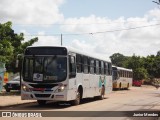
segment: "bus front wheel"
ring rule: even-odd
[[[81,94],[79,88],[77,91],[76,99],[72,101],[72,105],[79,105],[80,104]]]

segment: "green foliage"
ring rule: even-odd
[[[7,35],[12,34],[13,31],[10,29],[11,25],[11,22],[7,22],[9,23],[1,24],[0,25],[0,61],[5,63],[8,62],[9,62],[9,60],[10,56],[11,56],[13,55],[14,47],[13,47],[11,42],[9,41],[11,41],[11,37]]]
[[[129,59],[127,64],[129,68],[135,69],[140,68],[144,67],[143,66],[143,62],[144,62],[140,56],[136,56],[134,54],[131,58],[130,56],[130,59]]]
[[[16,58],[18,54],[23,54],[24,49],[28,46],[30,46],[34,43],[38,41],[38,38],[34,38],[30,40],[27,42],[23,42],[24,40],[24,34],[22,33],[18,34],[17,35],[14,31],[11,27],[12,27],[12,23],[10,22],[9,22],[2,24],[0,22],[0,61],[5,63],[6,65],[7,71],[16,72],[17,72],[17,68],[16,70],[15,65]]]
[[[148,74],[146,69],[144,68],[136,68],[138,69],[134,69],[133,75],[133,79],[136,80],[140,80],[147,79],[148,78]]]
[[[110,55],[110,58],[112,62],[113,65],[121,67],[125,65],[124,64],[127,59],[123,54],[118,53],[114,53],[111,57]]]
[[[144,65],[148,73],[150,78],[160,78],[160,56],[156,56],[152,55],[151,56],[147,56],[145,59],[145,64]]]

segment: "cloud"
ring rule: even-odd
[[[106,17],[98,17],[95,15],[91,15],[87,17],[73,18],[71,18],[65,19],[64,23],[67,24],[71,24],[67,26],[61,26],[61,29],[65,31],[65,32],[74,33],[82,33],[81,37],[82,36],[86,36],[85,40],[81,41],[81,39],[79,39],[79,34],[76,39],[77,40],[74,39],[71,44],[71,46],[79,48],[79,46],[82,50],[82,47],[87,48],[87,45],[90,50],[88,50],[108,57],[114,53],[118,53],[117,52],[121,53],[125,55],[131,56],[135,53],[136,55],[145,56],[149,55],[150,54],[156,54],[158,50],[160,50],[159,46],[160,30],[160,26],[153,26],[141,28],[139,28],[131,30],[125,30],[113,32],[100,33],[98,32],[110,31],[119,30],[129,28],[133,28],[142,26],[146,26],[156,24],[160,24],[160,10],[158,9],[153,9],[148,12],[143,16],[145,17],[136,17],[130,18],[120,17],[117,19],[113,20]],[[87,39],[90,36],[92,36],[92,39]],[[94,34],[89,34],[89,33],[93,33]],[[88,33],[88,35],[85,34]]]
[[[147,16],[155,19],[155,20],[159,20],[160,18],[160,9],[158,8],[154,9],[149,11]]]
[[[61,45],[60,38],[59,36],[55,37],[57,36],[46,36],[46,33],[43,31],[42,31],[38,33],[38,42],[34,43],[33,47],[34,46],[60,46]]]
[[[60,13],[59,8],[65,1],[63,0],[13,0],[1,0],[0,7],[0,23],[3,23],[8,21],[12,21],[12,23],[17,24],[23,24],[24,26],[20,25],[21,26],[16,25],[15,27],[16,32],[20,33],[23,32],[25,36],[23,37],[25,38],[24,42],[29,40],[32,38],[37,37],[35,36],[29,36],[37,33],[39,41],[34,44],[35,46],[40,45],[56,45],[54,46],[60,45],[60,42],[59,37],[53,36],[46,36],[47,33],[45,31],[41,31],[44,29],[44,25],[46,28],[46,24],[52,24],[61,22],[64,18],[62,13]],[[32,26],[32,24],[42,24],[41,27],[37,26]],[[31,26],[26,26],[24,25],[27,24],[31,24]]]
[[[63,14],[59,12],[59,6],[65,1],[63,0],[13,0],[1,0],[0,7],[0,22],[6,22],[10,20],[11,21],[14,23],[19,24],[52,24],[59,21],[63,20]]]
[[[84,41],[80,41],[76,39],[75,39],[71,42],[70,46],[80,50],[81,51],[87,52],[88,51],[92,52],[94,51],[90,51],[93,50],[93,46],[92,45],[87,43]]]
[[[60,45],[60,36],[45,36],[48,34],[47,31],[52,34],[54,29],[55,33],[59,32],[72,34],[79,33],[83,35],[71,36],[67,35],[67,38],[64,33],[63,36],[67,45],[67,46],[71,46],[78,49],[86,51],[90,53],[96,53],[108,57],[114,53],[118,52],[126,55],[130,55],[130,56],[134,54],[144,56],[151,54],[155,54],[159,50],[160,41],[159,43],[160,33],[160,26],[155,26],[142,28],[131,30],[126,30],[114,32],[99,33],[95,34],[93,33],[99,32],[119,30],[123,29],[136,27],[149,25],[156,24],[160,24],[160,9],[153,9],[149,11],[142,17],[135,17],[125,18],[123,15],[116,19],[111,19],[107,17],[100,17],[93,14],[87,17],[73,18],[72,17],[68,18],[64,18],[64,14],[60,12],[60,5],[64,4],[65,0],[13,0],[1,0],[0,7],[0,22],[6,22],[10,20],[14,23],[19,24],[48,24],[61,23],[60,30],[58,26],[52,26],[46,29],[42,27],[41,28],[32,28],[32,26],[28,27],[20,27],[16,26],[17,30],[24,29],[21,31],[28,35],[35,34],[33,33],[38,33],[39,41],[33,45]],[[25,41],[29,40],[29,39],[34,37],[25,36]]]

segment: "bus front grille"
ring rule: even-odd
[[[34,88],[52,88],[59,85],[57,84],[28,84]]]
[[[51,94],[35,94],[35,96],[40,98],[41,97],[50,97]]]

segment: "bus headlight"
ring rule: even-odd
[[[30,92],[30,90],[26,85],[22,85],[22,90],[26,92]]]
[[[59,86],[56,90],[55,92],[63,92],[65,88],[65,86],[63,85],[61,86]]]

